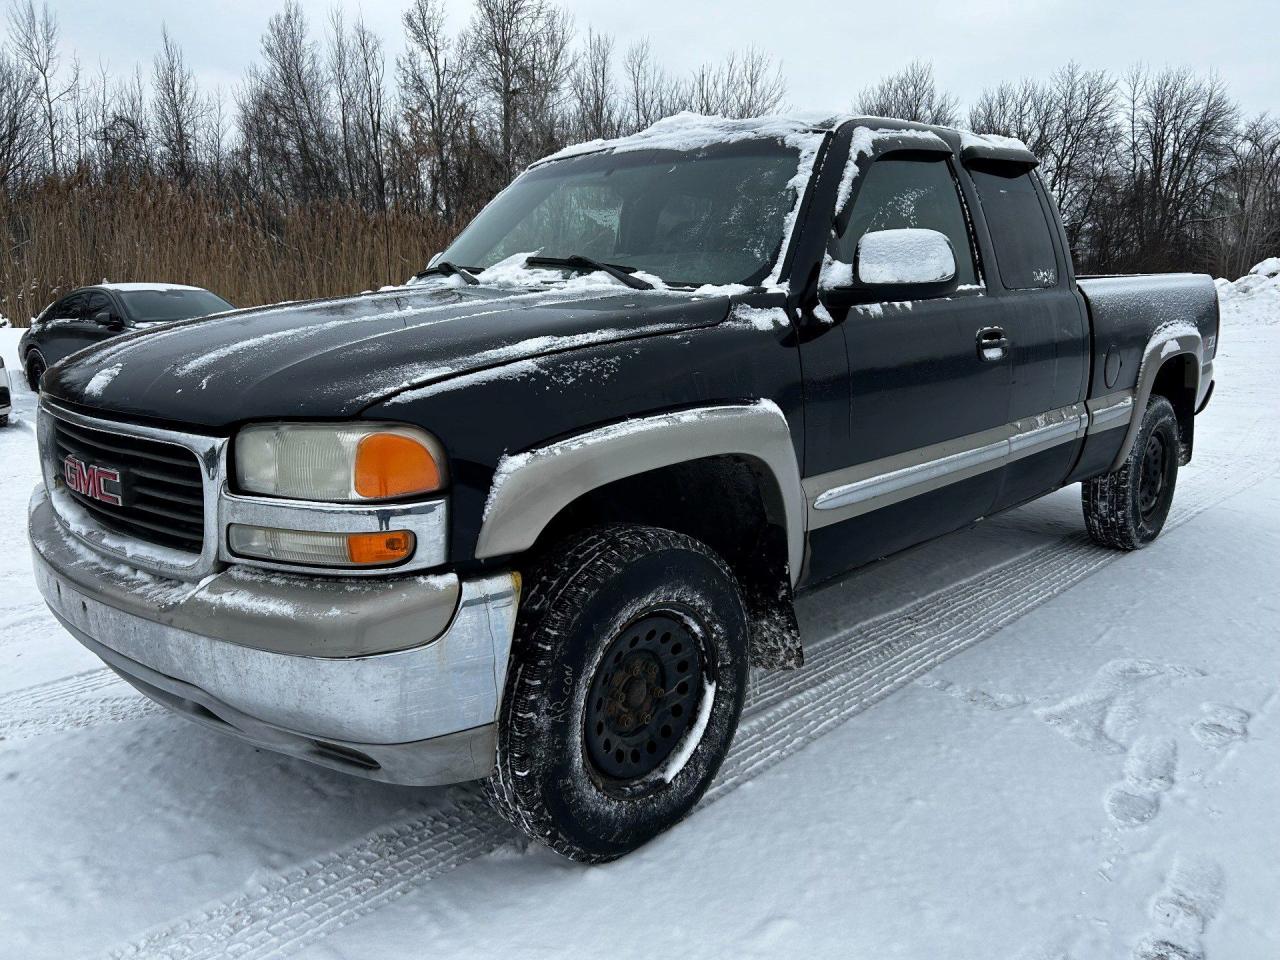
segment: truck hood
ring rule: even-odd
[[[355,297],[257,308],[136,332],[76,354],[46,373],[42,386],[49,397],[113,415],[220,429],[249,420],[278,417],[347,418],[399,392],[460,375],[548,353],[713,325],[726,317],[728,298],[671,290],[637,291],[613,285],[575,291],[571,285],[557,289],[509,290],[479,287],[406,288]]]

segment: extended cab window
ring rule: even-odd
[[[1050,227],[1030,172],[1002,164],[974,164],[970,169],[995,250],[1001,280],[1007,289],[1031,289],[1055,287],[1058,283],[1057,265]]]
[[[966,218],[949,165],[942,159],[912,159],[889,157],[877,161],[871,166],[858,190],[852,214],[843,234],[836,238],[833,256],[843,263],[853,263],[858,242],[865,233],[884,229],[925,228],[942,232],[950,241],[956,258],[958,282],[963,285],[976,283],[976,271]]]

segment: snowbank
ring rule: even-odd
[[[1271,325],[1280,322],[1280,257],[1270,257],[1255,265],[1248,274],[1234,281],[1221,278],[1215,279],[1225,325]]]

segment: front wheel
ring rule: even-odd
[[[1153,396],[1149,402],[1140,428],[1128,458],[1118,470],[1084,482],[1082,486],[1082,500],[1087,529],[1093,540],[1103,546],[1130,551],[1141,548],[1156,539],[1165,524],[1172,503],[1179,465],[1180,448],[1177,418],[1171,403],[1163,396]]]
[[[34,349],[29,352],[24,366],[28,385],[34,394],[39,392],[41,379],[47,368],[42,354]]]
[[[545,559],[531,575],[518,620],[499,727],[497,767],[487,787],[497,809],[528,836],[577,861],[604,863],[634,850],[687,815],[711,783],[733,739],[745,695],[747,676],[747,620],[735,578],[720,558],[702,543],[670,530],[619,524],[578,535]]]

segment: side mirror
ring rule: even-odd
[[[110,330],[120,330],[124,326],[123,321],[109,310],[101,310],[94,314],[92,318],[93,322]]]
[[[860,304],[917,299],[944,295],[954,289],[957,283],[955,254],[945,234],[930,229],[904,228],[868,232],[860,238],[855,254],[855,264],[829,262],[820,282],[820,296],[828,306],[846,308]]]
[[[909,228],[868,232],[858,241],[856,265],[858,282],[869,287],[931,285],[950,283],[956,276],[955,255],[948,238],[937,230]]]

